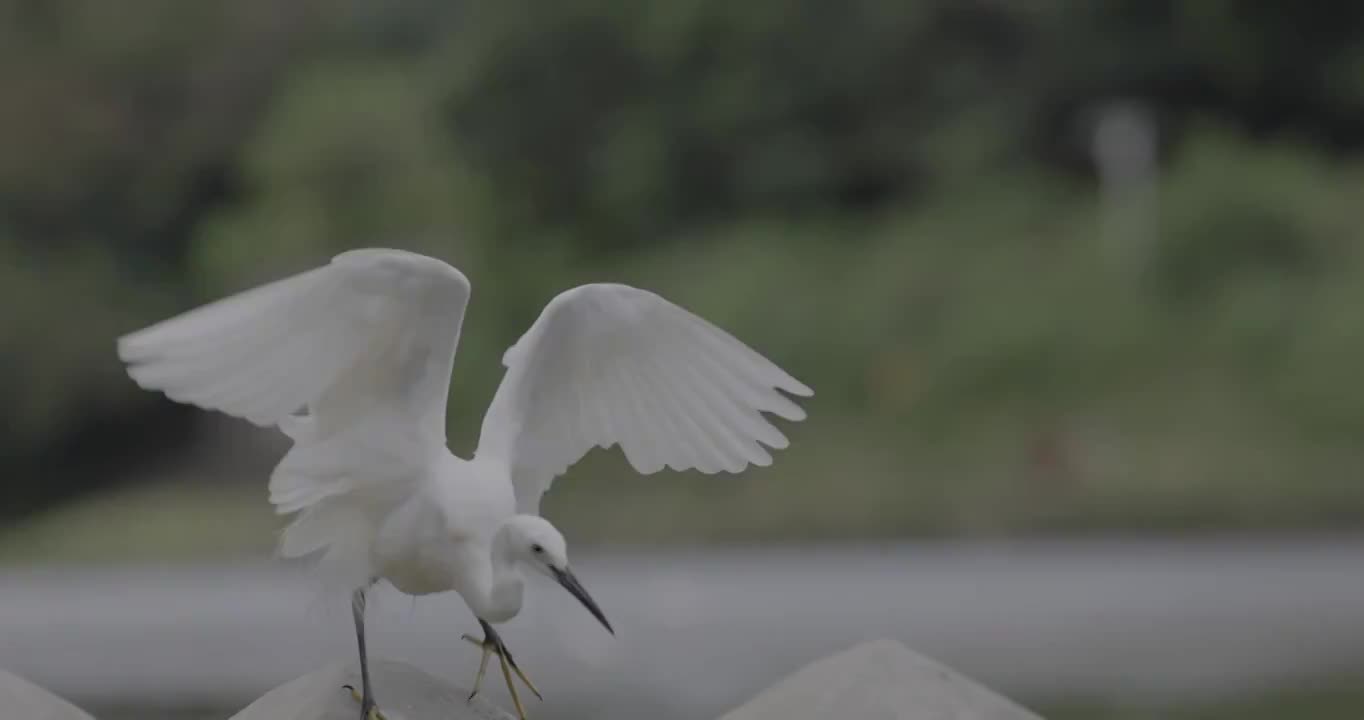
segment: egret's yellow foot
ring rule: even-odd
[[[516,689],[509,668],[509,662],[505,653],[498,653],[502,672],[514,705],[520,720],[527,720],[527,716]],[[517,673],[525,680],[524,676],[517,669]],[[540,695],[536,691],[537,697]],[[536,690],[532,687],[532,691]]]
[[[520,720],[526,720],[527,716],[512,677],[514,673],[535,695],[539,699],[543,700],[541,693],[519,667],[498,635],[489,625],[480,621],[485,631],[485,639],[481,641],[465,634],[461,638],[481,649],[482,655],[479,668],[469,698],[470,702],[478,694],[490,656],[497,655],[505,682]]]
[[[485,674],[489,658],[494,652],[493,643],[481,642],[466,634],[462,638],[462,639],[473,644],[481,649],[481,658],[480,663],[471,692],[468,697],[468,701],[472,701],[478,694],[482,680]]]
[[[357,690],[354,686],[348,684],[343,687],[349,691],[354,700],[362,705],[362,720],[388,720],[385,716],[374,704],[372,700],[368,702],[369,707],[365,707],[366,702],[361,692]]]

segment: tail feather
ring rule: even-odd
[[[321,428],[313,415],[291,415],[280,427],[294,442],[270,476],[269,497],[279,515],[298,513],[281,535],[278,550],[283,558],[299,558],[321,552],[316,569],[325,589],[349,591],[369,584],[375,577],[371,551],[380,521],[398,500],[407,495],[409,478],[418,473],[413,458],[422,458],[417,446],[385,429],[395,426],[386,414],[374,412],[343,427]]]
[[[323,501],[302,511],[282,534],[278,550],[280,556],[286,558],[301,558],[324,550],[316,566],[320,578],[327,589],[347,592],[366,585],[374,578],[369,549],[373,538],[373,527],[361,511],[338,501]]]
[[[382,486],[385,468],[400,467],[400,463],[381,445],[376,447],[367,437],[362,426],[351,431],[320,435],[310,417],[293,416],[287,425],[281,425],[281,429],[294,440],[293,446],[272,472],[269,484],[270,501],[278,514],[290,514],[331,498],[341,497],[361,489],[362,477]]]

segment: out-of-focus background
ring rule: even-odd
[[[609,643],[549,586],[534,589],[542,605],[507,637],[551,700],[530,710],[539,717],[712,717],[803,662],[866,637],[890,634],[1056,718],[1358,718],[1364,696],[1364,104],[1364,5],[1353,3],[945,0],[580,2],[173,0],[5,0],[0,5],[0,450],[5,479],[0,536],[0,665],[83,702],[100,716],[224,718],[263,690],[353,649],[346,614],[315,613],[301,575],[270,561],[280,519],[267,506],[264,480],[285,447],[275,434],[167,402],[128,381],[113,351],[116,336],[227,293],[326,261],[341,249],[378,245],[430,252],[462,268],[474,285],[450,399],[450,447],[467,454],[500,373],[499,357],[555,293],[584,281],[615,280],[652,288],[733,332],[817,390],[774,466],[733,476],[633,475],[617,453],[595,452],[555,486],[545,510],[568,534],[588,586],[629,631]],[[466,682],[477,663],[458,637],[471,622],[456,601],[393,598],[375,612],[380,651]]]

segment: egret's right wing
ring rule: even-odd
[[[439,260],[405,251],[370,249],[341,253],[326,265],[228,297],[120,338],[117,347],[131,377],[144,389],[160,391],[173,400],[247,419],[260,426],[279,425],[296,443],[271,477],[271,499],[281,513],[302,509],[324,498],[356,490],[356,484],[386,477],[369,471],[387,466],[390,477],[400,466],[392,462],[424,462],[434,448],[445,448],[445,411],[451,368],[471,287],[460,271]]]

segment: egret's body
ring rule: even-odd
[[[474,458],[458,459],[446,447],[445,418],[450,375],[470,288],[460,271],[436,259],[397,250],[357,250],[338,255],[330,264],[218,301],[119,339],[119,352],[137,384],[177,400],[281,429],[294,443],[269,478],[270,500],[280,514],[298,513],[281,538],[280,553],[288,558],[322,553],[318,568],[329,583],[352,592],[364,687],[362,714],[374,707],[367,671],[363,619],[366,589],[380,578],[412,596],[456,590],[484,628],[483,656],[475,691],[491,652],[498,655],[515,704],[521,710],[510,671],[522,676],[491,624],[507,622],[520,612],[528,571],[554,578],[610,630],[606,618],[569,569],[565,540],[553,526],[538,516],[540,499],[557,477],[594,447],[620,446],[634,469],[646,475],[667,467],[712,473],[771,463],[767,447],[784,448],[788,441],[762,413],[800,420],[804,411],[777,390],[809,396],[807,387],[723,331],[652,293],[622,285],[588,284],[559,294],[502,360],[507,371],[485,416]]]
[[[456,590],[480,617],[500,623],[514,616],[519,608],[494,607],[489,598],[495,573],[492,563],[493,540],[500,526],[515,514],[515,501],[507,468],[491,462],[465,461],[447,452],[433,465],[431,474],[416,484],[413,492],[394,508],[377,528],[372,548],[374,572],[403,593],[416,596]]]

